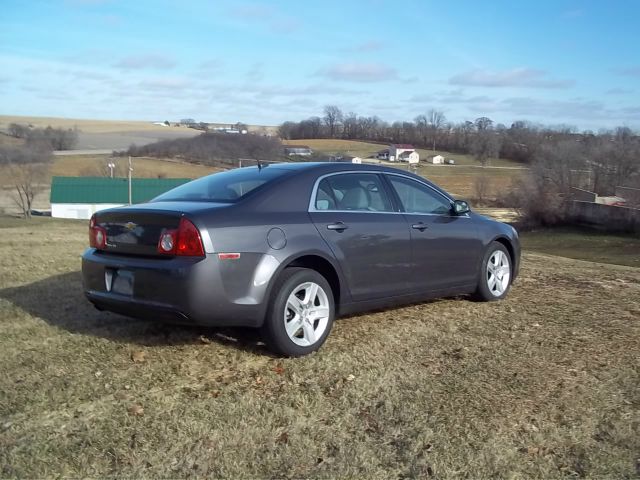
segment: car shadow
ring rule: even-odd
[[[144,346],[156,346],[206,343],[210,342],[226,345],[232,345],[240,349],[268,356],[268,351],[260,340],[257,330],[246,328],[218,328],[170,324],[129,318],[114,313],[99,311],[86,299],[83,293],[80,272],[76,271],[53,276],[24,286],[7,288],[0,290],[0,298],[7,301],[35,317],[41,318],[49,324],[70,332],[110,339],[116,341]]]

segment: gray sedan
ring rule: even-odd
[[[407,172],[382,166],[329,163],[289,163],[237,169],[204,177],[178,187],[144,204],[99,211],[90,221],[90,248],[84,252],[82,263],[84,293],[95,307],[138,318],[217,326],[261,327],[268,345],[279,354],[298,357],[316,350],[325,342],[336,316],[420,301],[435,297],[469,294],[486,301],[503,299],[519,271],[520,245],[515,229],[472,212],[464,201],[456,200],[431,182]]]

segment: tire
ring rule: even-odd
[[[335,303],[331,287],[325,278],[314,270],[303,268],[288,268],[283,271],[273,287],[270,301],[262,331],[268,347],[276,354],[289,357],[297,357],[306,355],[319,349],[325,341],[331,330],[335,315]]]
[[[474,295],[475,299],[481,301],[494,301],[503,299],[509,291],[511,285],[513,268],[511,258],[509,253],[505,246],[500,242],[494,241],[489,246],[484,255],[481,266],[477,289]]]

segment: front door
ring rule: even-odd
[[[407,293],[409,285],[410,235],[403,216],[393,212],[390,196],[381,177],[375,173],[340,173],[325,177],[319,182],[310,212],[311,218],[320,234],[330,247],[340,264],[348,285],[353,301],[364,301]]]
[[[387,174],[387,178],[401,203],[411,239],[412,290],[417,292],[434,291],[474,284],[478,277],[478,266],[482,249],[482,245],[472,219],[467,215],[458,216],[452,213],[451,201],[439,192],[426,184],[402,175]]]

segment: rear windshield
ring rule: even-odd
[[[239,200],[268,182],[290,172],[285,169],[264,167],[260,169],[256,167],[245,167],[215,174],[195,180],[177,187],[153,199],[152,202],[171,201],[198,201],[232,203]]]

